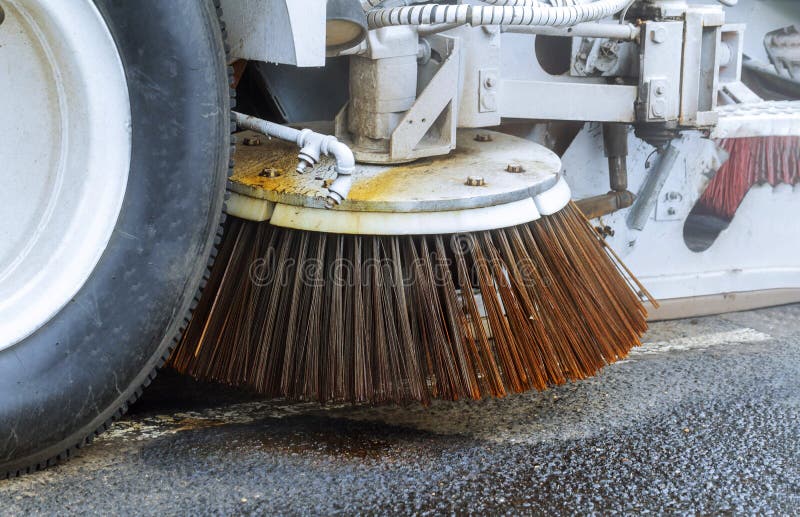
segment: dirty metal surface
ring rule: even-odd
[[[653,324],[643,343],[626,360],[607,367],[600,376],[540,393],[532,392],[499,400],[434,404],[430,407],[323,407],[263,400],[216,385],[199,384],[168,372],[161,374],[128,415],[68,463],[18,479],[0,481],[0,514],[154,515],[395,514],[435,515],[450,514],[757,514],[798,515],[800,503],[800,304],[777,308]]]
[[[520,200],[544,192],[556,183],[561,161],[555,154],[544,147],[514,136],[483,130],[459,130],[457,149],[447,156],[424,159],[400,166],[387,166],[358,164],[354,176],[354,184],[349,197],[335,209],[349,211],[388,212],[423,212],[467,209],[491,206]],[[324,156],[314,169],[303,174],[295,172],[298,150],[294,144],[258,135],[260,145],[237,145],[234,170],[230,190],[248,196],[284,204],[324,209],[326,194],[325,181],[335,177],[333,159]],[[247,131],[238,134],[239,142],[256,137],[255,133]],[[482,184],[478,186],[467,185],[470,176],[482,178]],[[478,134],[492,136],[490,141],[476,141]],[[512,170],[521,165],[523,172],[508,172],[510,164]]]

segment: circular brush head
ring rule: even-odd
[[[571,202],[560,211],[531,222],[507,228],[459,234],[378,236],[325,233],[291,229],[231,218],[205,292],[184,335],[170,361],[177,370],[199,378],[250,388],[271,397],[324,402],[372,403],[472,399],[544,388],[593,375],[603,366],[626,356],[646,329],[646,312],[633,286],[635,281],[612,257],[576,207]]]

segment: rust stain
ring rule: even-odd
[[[369,201],[391,199],[398,192],[406,189],[406,186],[420,176],[434,173],[445,165],[439,165],[448,162],[452,163],[456,157],[465,157],[477,154],[473,150],[466,148],[459,148],[446,155],[422,159],[406,164],[391,166],[385,170],[369,177],[365,177],[354,183],[353,187],[348,197],[350,201]]]

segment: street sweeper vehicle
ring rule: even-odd
[[[800,176],[800,5],[794,1],[572,0],[411,1],[389,0],[0,0],[0,164],[3,182],[0,198],[0,477],[17,475],[67,458],[122,415],[165,364],[190,375],[285,399],[341,404],[416,403],[504,396],[590,377],[638,344],[649,318],[678,317],[800,301],[800,195],[795,186]]]

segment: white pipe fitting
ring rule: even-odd
[[[331,156],[336,160],[335,170],[337,176],[329,188],[330,193],[326,201],[326,205],[331,207],[346,199],[352,185],[352,174],[355,168],[355,159],[350,147],[338,141],[335,136],[318,133],[308,129],[300,130],[266,121],[255,117],[234,112],[235,121],[238,127],[258,132],[268,136],[295,143],[301,148],[298,156],[299,162],[296,169],[298,173],[304,173],[309,166],[313,168],[318,162],[321,155]]]

